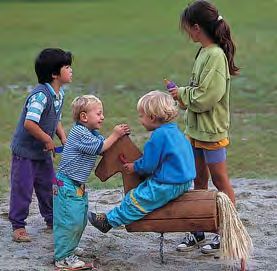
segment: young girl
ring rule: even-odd
[[[178,197],[189,189],[196,174],[192,149],[189,142],[185,136],[178,128],[176,124],[169,122],[176,117],[178,112],[175,102],[169,94],[158,91],[151,91],[139,100],[137,107],[142,125],[149,131],[153,131],[149,141],[145,143],[143,156],[133,163],[126,163],[124,166],[126,172],[131,173],[136,172],[140,175],[148,175],[148,178],[137,187],[129,191],[123,199],[120,206],[115,208],[106,214],[96,214],[89,211],[88,218],[91,224],[102,232],[106,233],[113,227],[117,227],[123,224],[126,225],[142,218],[154,210],[164,205],[169,201]]]
[[[55,265],[60,268],[81,268],[86,264],[77,258],[77,251],[80,255],[80,250],[76,251],[83,232],[87,223],[87,216],[88,198],[85,189],[85,185],[92,170],[95,164],[96,156],[106,150],[123,135],[130,133],[129,127],[125,124],[115,126],[112,134],[106,139],[96,131],[101,128],[104,119],[102,103],[97,97],[91,95],[84,95],[74,99],[71,106],[74,120],[77,122],[70,131],[68,137],[53,185],[54,203],[54,243]]]
[[[180,106],[186,109],[185,120],[185,133],[189,138],[193,148],[197,172],[197,176],[194,182],[194,189],[208,189],[208,180],[210,175],[213,182],[217,189],[226,193],[235,205],[235,196],[227,175],[226,166],[226,147],[229,143],[228,132],[230,125],[229,99],[230,89],[230,74],[234,75],[238,74],[239,69],[234,63],[235,45],[230,36],[230,28],[224,19],[213,5],[206,1],[201,0],[193,2],[183,12],[180,19],[180,26],[194,42],[200,43],[201,47],[197,55],[192,71],[191,79],[189,85],[185,87],[176,87],[169,90],[170,94],[180,103]],[[203,232],[195,232],[192,234],[188,234],[177,249],[181,251],[191,250],[198,242],[204,241],[205,237]],[[216,235],[212,243],[203,247],[201,251],[204,253],[216,252],[220,246],[219,236]]]

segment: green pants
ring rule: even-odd
[[[54,181],[53,188],[53,212],[54,250],[54,254],[55,260],[63,259],[74,254],[75,250],[78,246],[83,232],[86,226],[87,222],[88,198],[87,194],[82,187],[78,185],[73,181],[68,179],[63,181],[58,180]]]

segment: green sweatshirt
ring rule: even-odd
[[[212,142],[216,142],[228,137],[228,132],[230,124],[229,98],[230,86],[230,74],[227,59],[222,49],[216,45],[202,48],[193,66],[191,81],[189,86],[183,87],[179,87],[178,98],[186,105],[185,120],[185,134],[189,135],[192,138],[203,141]]]

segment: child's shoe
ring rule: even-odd
[[[21,228],[14,230],[12,234],[13,240],[17,242],[31,242],[31,238],[30,237],[26,231],[25,228]]]
[[[85,263],[79,259],[76,255],[72,255],[68,257],[67,257],[64,259],[60,260],[56,260],[55,262],[55,266],[59,268],[64,268],[62,267],[69,268],[73,268],[71,269],[77,268],[81,268],[85,266]]]
[[[216,235],[212,240],[211,243],[206,245],[201,248],[201,252],[205,254],[213,254],[219,251],[220,249],[220,235]]]
[[[112,227],[108,222],[106,215],[107,214],[102,213],[98,214],[96,214],[92,212],[88,212],[88,219],[91,224],[99,230],[104,233],[107,233]]]
[[[198,246],[198,244],[205,241],[205,237],[204,233],[202,234],[198,234],[198,235],[191,233],[186,233],[185,237],[182,243],[177,246],[177,251],[179,251],[183,252],[192,250],[194,247]]]

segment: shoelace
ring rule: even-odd
[[[65,260],[70,264],[71,264],[75,263],[79,261],[79,258],[75,255],[73,255],[69,257]]]
[[[213,237],[212,242],[213,243],[217,244],[220,243],[220,237],[221,236],[217,235]]]
[[[105,214],[96,214],[96,219],[101,221],[101,222],[104,228],[105,227],[109,227],[109,223],[108,222]]]
[[[186,233],[185,238],[184,236],[184,241],[182,242],[187,243],[191,242],[189,241],[195,241],[193,242],[197,243],[197,241],[194,235],[190,233]]]
[[[96,214],[96,219],[99,220],[106,220],[106,216],[103,214]]]

